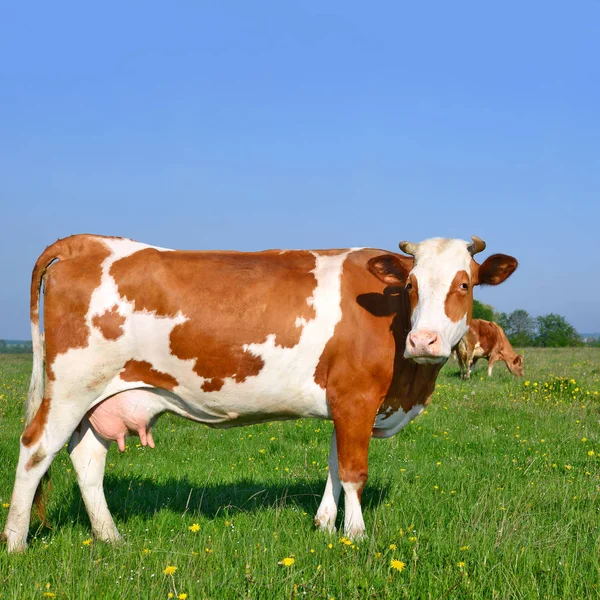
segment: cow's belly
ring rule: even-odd
[[[283,380],[266,387],[253,382],[225,382],[221,390],[210,392],[178,386],[171,392],[146,386],[137,388],[135,383],[122,382],[118,377],[108,386],[104,398],[88,411],[88,417],[95,431],[105,439],[117,442],[119,449],[124,451],[126,435],[139,435],[142,444],[154,447],[151,429],[162,412],[170,412],[211,427],[222,428],[249,425],[270,421],[312,417],[326,419],[331,417],[324,390],[316,385]]]

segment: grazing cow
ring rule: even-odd
[[[456,349],[462,379],[470,379],[471,367],[481,358],[488,358],[488,376],[492,376],[493,366],[498,361],[504,361],[511,372],[517,376],[524,376],[524,357],[515,353],[502,328],[495,323],[478,319],[472,319],[469,329],[460,341]]]
[[[123,451],[126,434],[139,435],[142,445],[155,446],[150,430],[160,414],[167,411],[212,427],[228,427],[305,417],[334,420],[326,491],[314,519],[320,528],[333,530],[341,489],[345,494],[345,534],[359,538],[365,530],[360,501],[368,470],[368,449],[371,437],[387,438],[401,430],[430,402],[438,372],[468,328],[472,307],[473,285],[502,283],[518,266],[515,258],[497,253],[478,265],[472,256],[486,247],[482,240],[430,239],[418,244],[403,242],[399,245],[408,256],[375,249],[243,252],[167,250],[120,238],[79,235],[60,240],[45,250],[36,263],[32,277],[30,309],[34,351],[33,370],[13,494],[4,534],[10,551],[25,549],[35,491],[57,452],[69,441],[69,451],[95,536],[110,542],[120,537],[106,503],[103,488],[106,451],[113,440]],[[39,303],[42,281],[44,285],[44,339],[39,331]]]

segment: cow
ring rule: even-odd
[[[114,440],[123,451],[126,435],[138,435],[143,446],[155,447],[151,429],[161,413],[169,412],[208,426],[220,428],[307,417],[334,421],[325,491],[314,521],[323,530],[334,530],[340,492],[345,494],[344,532],[350,538],[359,538],[366,532],[360,502],[368,471],[368,450],[371,438],[387,438],[400,431],[429,404],[438,372],[470,325],[474,285],[498,285],[518,267],[514,257],[496,253],[479,265],[472,256],[485,249],[485,242],[474,236],[471,241],[436,238],[417,243],[400,242],[404,254],[366,248],[327,250],[272,250],[256,252],[168,250],[125,239],[85,234],[61,239],[46,249],[37,261],[32,274],[30,312],[34,353],[33,369],[11,503],[3,535],[10,551],[25,550],[32,506],[51,461],[66,443],[96,539],[115,542],[121,538],[107,505],[103,489],[106,452]],[[39,300],[44,285],[44,330],[41,334]]]
[[[504,361],[513,375],[518,376],[524,376],[524,355],[516,354],[501,327],[495,323],[479,319],[472,319],[469,329],[460,341],[456,349],[457,356],[461,372],[461,377],[466,380],[470,379],[471,367],[481,358],[486,358],[488,362],[488,376],[491,377],[494,364],[499,361]]]

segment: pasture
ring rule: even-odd
[[[526,349],[526,378],[515,379],[501,363],[488,381],[486,360],[478,362],[470,382],[460,380],[454,358],[442,371],[429,410],[392,439],[371,441],[369,482],[362,498],[368,537],[358,542],[316,531],[312,522],[325,482],[332,423],[308,420],[215,431],[168,415],[161,418],[154,431],[156,449],[142,448],[137,438],[129,438],[126,452],[120,455],[114,443],[108,455],[105,485],[108,503],[126,543],[114,547],[92,540],[89,524],[66,449],[54,460],[48,514],[53,530],[41,528],[34,518],[28,552],[10,556],[0,546],[0,598],[181,598],[196,599],[363,598],[592,598],[600,596],[599,496],[600,492],[600,349]],[[0,520],[4,526],[13,480],[22,425],[22,404],[29,384],[30,356],[0,355]]]

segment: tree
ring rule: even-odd
[[[494,315],[495,315],[493,307],[489,305],[474,299],[473,302],[473,306],[472,317],[476,319],[482,319],[488,321],[494,321]]]
[[[535,341],[536,327],[536,322],[524,309],[517,309],[508,315],[505,313],[499,313],[497,320],[498,324],[503,328],[511,344],[518,347],[525,347],[534,345]]]
[[[538,346],[549,347],[582,346],[583,342],[580,336],[572,325],[567,322],[565,318],[557,314],[551,313],[547,315],[538,317],[537,322],[538,333],[536,341]]]

